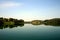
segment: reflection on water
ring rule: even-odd
[[[24,26],[24,24],[20,24],[18,25],[0,25],[0,29],[9,28],[19,27],[17,26],[22,27]],[[52,26],[57,27],[55,26],[60,27],[60,25],[55,25],[51,24],[51,25],[44,23],[43,25],[50,26]],[[42,25],[43,24],[31,24],[33,25],[38,26],[38,25]],[[32,23],[28,23],[30,24]]]
[[[21,27],[25,26],[23,25],[25,24],[22,24],[18,25],[0,25],[0,29],[8,28],[12,28],[20,26]]]
[[[44,23],[44,25],[49,26],[60,26],[60,24],[48,24]]]

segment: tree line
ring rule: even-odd
[[[23,19],[17,20],[19,19],[9,18],[10,19],[6,18],[0,17],[0,25],[7,24],[12,24],[17,25],[25,23],[24,22],[24,20]]]
[[[19,19],[9,18],[10,19],[6,18],[0,17],[0,25],[18,25],[26,23],[29,24],[38,25],[42,24],[49,25],[59,25],[60,27],[60,18],[56,18],[45,20],[41,21],[43,20],[35,20],[29,21],[27,22],[22,19],[18,20]]]

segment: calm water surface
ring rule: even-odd
[[[54,39],[60,39],[60,26],[52,26],[40,25],[34,25],[30,24],[26,24],[22,27],[18,26],[13,28],[9,28],[8,26],[8,28],[0,29],[0,40],[39,40],[39,39],[43,40],[47,39],[45,40]]]

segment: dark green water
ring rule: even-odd
[[[19,26],[11,28],[7,27],[7,28],[0,29],[0,40],[56,40],[54,39],[59,40],[60,38],[60,26],[51,26],[41,25],[37,25],[27,24],[23,24],[25,25],[21,27]]]

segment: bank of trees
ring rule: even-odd
[[[33,20],[31,23],[34,25],[41,25],[43,21],[39,20]]]
[[[24,20],[23,19],[17,20],[19,19],[9,18],[10,19],[6,18],[0,17],[0,25],[5,24],[12,24],[16,25],[20,24],[24,24]]]
[[[24,22],[24,20],[23,19],[17,20],[19,19],[9,18],[10,19],[6,18],[0,17],[0,25],[4,25],[2,24],[9,25],[18,25],[26,23],[30,24],[30,23],[34,25],[38,25],[42,24],[49,25],[60,25],[60,18],[55,18],[42,21],[43,20],[33,20],[28,22]]]
[[[54,19],[45,20],[44,23],[46,25],[60,25],[60,18],[52,18]]]

